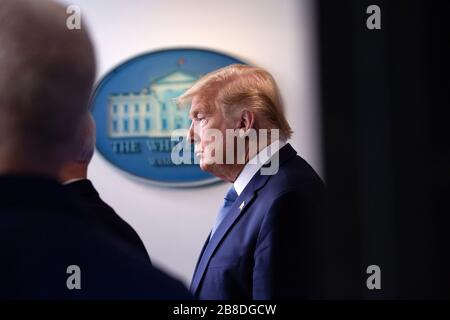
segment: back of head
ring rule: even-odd
[[[78,140],[77,141],[78,149],[75,155],[75,161],[81,163],[89,164],[94,154],[95,144],[95,123],[94,119],[90,113],[89,113],[85,119],[84,124],[81,128]]]
[[[56,166],[73,157],[74,144],[76,143],[76,135],[88,109],[88,102],[95,75],[95,61],[93,47],[84,26],[79,30],[69,30],[66,25],[67,14],[64,6],[48,0],[0,0],[0,161],[12,158],[19,162],[30,163],[38,159],[42,162],[46,161],[49,165]]]
[[[85,118],[77,134],[76,145],[77,147],[74,155],[73,162],[84,164],[87,166],[91,160],[93,156],[95,148],[96,138],[96,126],[95,121],[91,113],[88,113]]]
[[[64,163],[59,173],[59,179],[64,182],[75,179],[86,179],[89,164],[94,154],[96,138],[95,137],[95,131],[96,127],[95,122],[91,113],[87,113],[77,133],[73,152],[73,156],[71,159]]]

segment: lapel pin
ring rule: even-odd
[[[245,205],[245,201],[243,201],[239,207],[241,211]]]

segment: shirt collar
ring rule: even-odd
[[[85,178],[73,178],[75,179],[70,179],[66,181],[63,182],[62,185],[67,185],[78,181],[85,180]]]
[[[286,145],[286,141],[277,140],[270,145],[265,148],[256,155],[251,159],[247,163],[233,184],[238,196],[241,194],[253,177],[270,158],[284,146]]]

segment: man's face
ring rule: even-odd
[[[203,102],[197,97],[193,97],[190,113],[190,117],[192,120],[188,135],[189,140],[194,143],[194,150],[195,154],[200,160],[200,167],[203,171],[207,171],[215,175],[220,177],[225,165],[225,147],[226,129],[232,129],[232,123],[226,120],[221,111],[216,109],[210,112],[206,112],[206,108]],[[221,137],[218,136],[219,133]]]

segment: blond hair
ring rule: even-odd
[[[285,117],[280,94],[274,79],[267,70],[257,67],[238,64],[234,64],[207,74],[200,79],[178,99],[178,104],[182,105],[190,101],[195,97],[199,98],[205,106],[205,112],[214,112],[219,109],[225,117],[228,118],[241,111],[246,110],[254,112],[255,116],[255,129],[279,129],[279,135],[281,139],[286,140],[291,137],[292,131]]]

